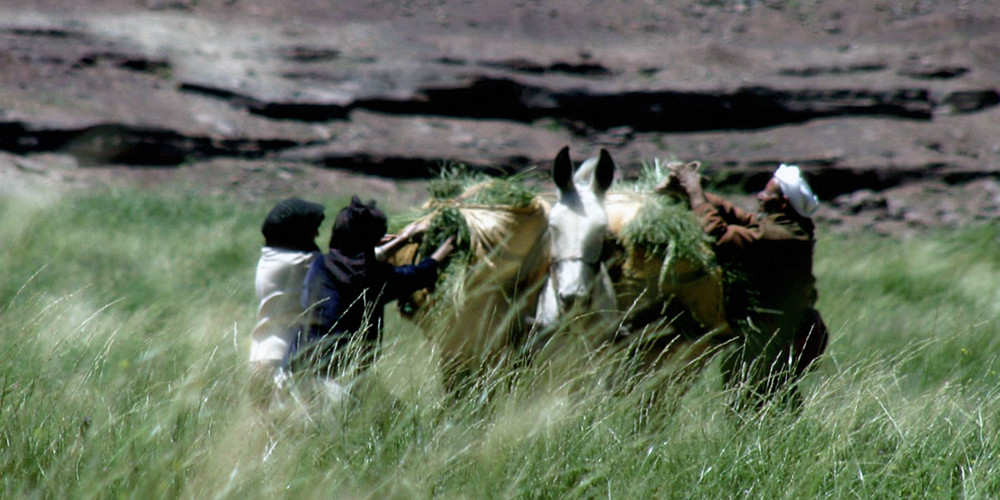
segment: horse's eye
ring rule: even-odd
[[[583,259],[588,262],[598,262],[602,254],[603,246],[600,244],[596,244],[594,245],[586,245],[583,249]]]

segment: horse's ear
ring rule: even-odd
[[[595,185],[596,189],[602,193],[608,190],[613,182],[615,169],[615,164],[610,154],[605,149],[601,149],[597,166],[594,175]]]
[[[569,154],[569,147],[567,146],[560,150],[554,161],[552,175],[554,182],[561,191],[571,191],[575,189],[573,182],[573,166]]]

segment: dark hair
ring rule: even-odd
[[[341,210],[336,217],[332,231],[329,245],[331,250],[337,249],[346,254],[356,254],[363,251],[372,250],[386,233],[387,229],[387,219],[384,213],[376,208],[376,201],[370,200],[368,204],[362,203],[358,197],[354,196],[349,205]]]
[[[321,204],[310,202],[297,198],[288,198],[275,205],[264,220],[261,229],[267,246],[304,251],[315,251],[320,250],[314,241],[317,232],[325,217],[324,213],[325,207]]]

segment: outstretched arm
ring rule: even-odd
[[[454,248],[454,236],[450,237],[435,250],[431,256],[414,265],[390,266],[393,274],[393,287],[387,291],[393,299],[402,297],[418,290],[433,286],[437,279],[439,270]]]
[[[721,251],[745,249],[763,237],[763,230],[755,216],[740,209],[726,200],[710,194],[704,194],[704,202],[692,208],[693,212],[700,218],[703,231],[714,238],[716,251]]]
[[[432,259],[440,263],[441,263],[451,254],[455,247],[455,236],[451,236],[441,244],[430,257]]]
[[[376,260],[384,262],[408,243],[409,243],[426,231],[428,225],[427,221],[418,221],[405,226],[400,233],[375,249],[375,254]]]
[[[670,174],[672,183],[678,188],[679,194],[687,199],[693,212],[700,218],[703,230],[715,239],[716,250],[745,248],[762,237],[762,231],[755,216],[742,210],[723,198],[706,193],[702,187],[702,177],[695,168],[694,164],[676,166]]]

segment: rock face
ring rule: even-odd
[[[443,163],[458,162],[499,174],[548,165],[556,150],[569,143],[578,157],[608,147],[628,178],[654,157],[700,160],[716,183],[745,193],[759,188],[779,162],[801,164],[825,204],[818,217],[832,228],[872,228],[887,232],[992,219],[1000,206],[1000,0],[965,1],[787,2],[764,0],[688,0],[681,2],[530,0],[494,2],[440,1],[302,0],[134,1],[10,0],[0,7],[0,149],[17,159],[46,154],[70,158],[80,171],[108,166],[171,167],[230,161],[252,170],[262,165],[309,165],[398,179],[429,177]]]

